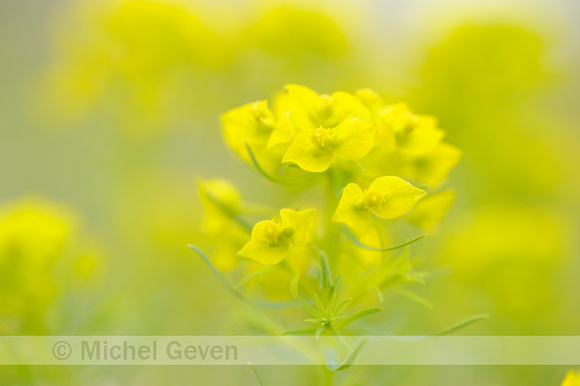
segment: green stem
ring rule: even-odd
[[[327,367],[326,366],[322,366],[322,372],[323,370],[322,377],[322,385],[327,386],[333,386],[335,383],[335,372],[331,370]]]

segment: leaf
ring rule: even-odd
[[[262,276],[263,272],[263,271],[257,271],[259,272],[254,272],[246,275],[239,280],[234,286],[235,289],[237,289],[244,285],[247,282],[252,279],[256,277]],[[266,270],[269,266],[266,266],[266,268],[264,271]]]
[[[349,351],[352,351],[352,348],[345,342],[343,338],[338,332],[333,330],[334,333],[336,337],[338,343],[344,348]]]
[[[264,385],[263,384],[263,383],[256,368],[250,363],[248,362],[249,367],[251,368],[258,381],[260,386]]]
[[[392,290],[404,296],[413,301],[430,309],[432,309],[433,305],[428,300],[421,296],[413,292],[403,288],[396,288]]]
[[[330,287],[333,285],[331,272],[330,267],[326,253],[320,249],[319,253],[320,253],[321,276],[321,289],[325,289]]]
[[[323,327],[321,327],[317,329],[315,333],[316,337],[316,339],[320,339],[319,338],[321,334],[324,330],[325,328]]]
[[[215,267],[204,253],[196,246],[191,244],[187,246],[189,248],[199,255],[206,264],[210,269],[224,285],[228,290],[232,292],[235,296],[247,303],[260,307],[272,309],[277,309],[292,308],[298,306],[297,302],[292,301],[288,302],[268,302],[256,301],[248,298],[240,292],[233,287],[226,279]]]
[[[339,274],[335,279],[332,286],[330,288],[329,292],[329,296],[332,296],[335,292],[342,278],[342,274]]]
[[[277,184],[291,186],[299,183],[304,182],[310,179],[310,175],[303,178],[298,178],[294,180],[285,180],[271,176],[267,173],[264,170],[260,165],[250,147],[248,143],[244,142],[245,145],[253,165],[257,171],[267,179]]]
[[[333,316],[333,310],[335,306],[336,302],[337,295],[335,294],[333,294],[327,306],[327,312],[326,316],[329,318],[332,318]]]
[[[372,251],[382,252],[386,251],[390,251],[402,248],[418,241],[428,234],[423,234],[416,237],[407,241],[393,246],[387,247],[375,247],[369,246],[359,241],[350,230],[346,227],[342,227],[343,232],[352,243],[359,247]]]
[[[307,302],[303,299],[297,296],[294,298],[296,299],[306,308],[308,312],[316,318],[320,318],[322,315]]]
[[[338,368],[336,368],[336,371],[340,371],[344,370],[348,368],[352,365],[364,346],[367,342],[366,340],[362,340],[348,355]]]
[[[322,303],[320,299],[316,293],[315,294],[315,299],[318,310],[322,316],[326,315],[327,312],[326,312],[325,308]]]
[[[378,312],[382,311],[382,308],[369,308],[371,309],[366,309],[358,312],[350,316],[338,323],[336,324],[339,325],[341,329],[344,328],[359,319],[370,315]]]
[[[383,295],[381,291],[378,287],[373,288],[375,289],[379,298],[379,301],[382,302],[384,301],[384,299]]]
[[[234,221],[244,228],[246,231],[251,232],[252,226],[245,222],[240,216],[235,213],[229,208],[223,205],[221,201],[220,201],[214,196],[210,193],[204,190],[204,195],[225,214]]]
[[[293,279],[290,284],[290,291],[293,297],[296,298],[298,297],[298,287],[299,275],[296,275]]]
[[[298,336],[311,335],[315,334],[316,330],[315,328],[305,328],[307,329],[302,329],[290,330],[282,333],[283,336]]]
[[[352,300],[352,298],[350,297],[348,298],[347,298],[342,301],[334,308],[333,315],[334,316],[338,315],[339,313],[346,304]]]
[[[429,334],[431,336],[440,336],[449,334],[458,331],[471,325],[481,320],[490,318],[489,314],[478,314],[461,321],[449,327],[443,329],[439,331]]]

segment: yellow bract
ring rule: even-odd
[[[576,372],[577,371],[570,370],[567,374],[561,385],[562,386],[580,386],[580,373]]]
[[[347,185],[343,191],[337,208],[332,218],[332,222],[342,223],[353,229],[358,229],[364,227],[370,220],[370,210],[379,217],[386,219],[392,219],[400,216],[410,211],[421,198],[427,194],[424,191],[415,187],[398,177],[394,176],[385,176],[377,179],[371,183],[368,189],[364,192],[357,184],[351,183]]]
[[[364,122],[355,117],[331,129],[321,127],[300,132],[293,141],[281,162],[291,162],[296,164],[301,168],[307,171],[314,172],[325,172],[330,166],[335,156],[343,159],[352,160],[361,158],[369,152],[373,145],[375,133],[375,126]]]
[[[246,162],[255,163],[246,147],[249,146],[260,167],[270,174],[290,176],[289,172],[280,173],[282,164],[294,164],[304,171],[321,174],[332,166],[352,175],[360,173],[360,165],[372,178],[384,175],[396,175],[417,180],[428,185],[439,185],[462,155],[456,148],[442,141],[445,133],[437,127],[437,121],[434,117],[414,114],[405,103],[386,106],[378,94],[369,89],[358,90],[355,95],[341,91],[321,95],[307,87],[294,84],[285,85],[286,92],[278,94],[274,100],[274,106],[270,109],[266,101],[251,103],[232,110],[221,116],[226,142]],[[338,159],[357,162],[333,162]]]
[[[264,100],[248,104],[234,109],[222,115],[221,119],[224,130],[224,137],[229,146],[243,159],[248,162],[251,160],[246,147],[246,143],[251,147],[253,151],[258,151],[265,146],[271,133],[274,128],[275,123],[273,115],[268,106],[268,102]]]
[[[200,200],[205,211],[206,215],[204,223],[204,230],[211,234],[221,232],[228,229],[232,222],[232,217],[238,215],[240,211],[241,201],[240,195],[236,187],[228,181],[221,179],[213,179],[205,181],[198,181]]]
[[[447,212],[451,207],[455,199],[456,193],[451,190],[446,190],[433,194],[431,194],[420,201],[408,218],[408,221],[412,224],[417,226],[425,231],[429,232],[436,228],[443,219]]]
[[[383,142],[396,144],[397,150],[410,155],[419,155],[427,153],[435,148],[441,141],[444,135],[443,131],[437,128],[437,120],[432,116],[415,115],[406,104],[401,103],[383,108],[379,113],[379,132],[378,136]]]
[[[238,253],[239,256],[253,259],[265,265],[273,265],[279,263],[287,257],[292,248],[297,248],[305,246],[309,241],[310,234],[313,228],[315,211],[313,209],[302,211],[296,211],[289,209],[281,209],[280,214],[281,222],[277,219],[261,221],[256,224],[252,230],[251,235],[251,239]]]

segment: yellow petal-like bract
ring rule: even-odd
[[[332,221],[345,224],[352,229],[359,229],[366,225],[370,220],[369,210],[379,217],[386,219],[392,219],[400,216],[410,211],[421,198],[427,194],[424,191],[413,186],[399,177],[393,176],[385,176],[377,179],[371,183],[368,189],[364,191],[357,185],[353,183],[347,185],[343,191]]]
[[[409,183],[398,177],[394,176],[385,176],[377,179],[371,183],[365,195],[366,200],[373,213],[382,218],[391,219],[398,217],[410,211],[421,198],[427,194],[424,191],[413,186]]]
[[[577,371],[570,370],[567,374],[561,385],[562,386],[580,386],[580,373],[576,372]]]
[[[339,90],[330,94],[320,94],[305,86],[290,84],[284,87],[287,92],[278,94],[270,107],[266,100],[250,103],[232,110],[222,115],[223,134],[226,142],[242,159],[251,164],[258,162],[260,167],[272,176],[281,175],[289,178],[292,174],[283,172],[290,166],[298,166],[303,172],[322,173],[331,168],[345,171],[351,175],[362,171],[376,178],[385,175],[397,175],[431,185],[440,185],[462,154],[452,146],[443,141],[444,131],[438,128],[435,117],[415,114],[405,103],[385,105],[379,95],[370,89],[360,90],[353,94]]]
[[[297,211],[290,209],[282,209],[280,213],[282,224],[275,219],[262,221],[257,223],[252,230],[251,235],[251,239],[238,253],[238,255],[244,257],[256,260],[262,264],[269,265],[277,264],[287,257],[292,248],[303,247],[309,242],[310,234],[313,230],[315,211],[312,209],[301,211]]]

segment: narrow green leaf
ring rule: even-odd
[[[328,260],[328,258],[325,252],[321,250],[319,250],[320,255],[321,275],[321,289],[325,289],[330,287],[333,285],[332,281],[332,277],[330,267]]]
[[[333,323],[337,323],[337,322],[342,320],[348,317],[345,315],[341,315],[343,316],[338,316],[334,317],[330,320],[332,324]]]
[[[263,384],[263,383],[256,368],[250,363],[248,361],[248,364],[252,370],[258,381],[260,386],[264,385]]]
[[[323,316],[313,307],[307,302],[303,299],[297,296],[298,297],[294,297],[307,309],[308,312],[316,318],[319,318]]]
[[[379,301],[382,302],[384,301],[384,299],[383,295],[381,291],[378,287],[375,287],[375,289],[379,298]]]
[[[196,246],[191,244],[187,246],[189,248],[199,255],[206,264],[210,269],[229,291],[233,293],[237,297],[247,303],[260,307],[272,309],[276,309],[293,308],[298,306],[297,302],[292,301],[288,302],[268,302],[256,301],[248,298],[232,286],[226,279],[215,267],[211,262],[207,256]]]
[[[293,180],[286,180],[274,177],[269,175],[260,165],[255,156],[248,143],[244,142],[245,145],[253,165],[258,172],[263,176],[270,181],[281,185],[292,186],[300,183],[305,182],[310,179],[310,175],[306,175],[305,177],[301,178],[297,178]]]
[[[236,290],[242,286],[247,282],[252,279],[256,277],[258,277],[262,275],[262,271],[258,272],[254,272],[244,276],[234,285],[234,287]]]
[[[428,300],[412,291],[410,291],[404,288],[394,288],[396,289],[391,289],[394,291],[421,305],[426,307],[430,309],[434,308],[433,307],[432,303],[428,301]]]
[[[333,294],[327,306],[327,312],[326,316],[329,318],[332,318],[333,316],[333,312],[336,302],[337,295],[335,294]]]
[[[428,335],[435,336],[440,336],[449,334],[458,331],[484,319],[488,319],[490,314],[478,314],[480,315],[475,315],[457,323],[449,327],[443,329],[434,333]]]
[[[282,335],[287,336],[285,335],[298,336],[302,336],[306,335],[306,336],[315,334],[316,330],[315,328],[304,328],[306,329],[302,329],[290,330],[282,333]]]
[[[299,275],[296,275],[293,279],[290,284],[290,291],[293,297],[296,298],[298,297],[298,287]]]
[[[323,327],[321,327],[317,329],[315,333],[316,337],[316,339],[320,339],[319,338],[321,334],[324,330],[325,328]]]
[[[345,305],[353,299],[350,297],[349,297],[340,302],[334,309],[333,314],[333,316],[337,316]]]
[[[382,311],[382,308],[369,308],[371,309],[366,309],[358,312],[348,317],[335,325],[339,325],[340,329],[344,328],[359,319],[373,314]]]
[[[339,274],[335,279],[332,286],[330,288],[329,292],[329,296],[331,296],[335,293],[338,286],[342,278],[342,274]]]
[[[323,316],[327,314],[325,308],[322,303],[320,299],[316,293],[314,295],[317,307],[319,312],[320,312],[321,316]]]
[[[241,299],[247,302],[252,302],[233,287],[225,278],[214,266],[206,255],[196,246],[191,244],[187,246],[198,254],[210,269],[226,287],[229,290],[236,296]]]
[[[344,348],[348,351],[352,351],[352,348],[346,343],[341,335],[338,331],[334,330],[332,330],[332,331],[335,336],[338,343]]]
[[[341,364],[336,370],[337,371],[341,371],[346,369],[350,367],[354,362],[360,353],[362,349],[367,342],[366,340],[363,340],[356,346],[354,350],[353,349]]]
[[[393,246],[387,247],[375,247],[369,246],[359,241],[353,233],[346,227],[341,227],[343,232],[352,243],[361,248],[367,249],[367,250],[380,252],[396,250],[404,247],[414,243],[427,236],[427,234],[423,234],[405,242]]]
[[[214,204],[225,214],[234,221],[238,223],[245,231],[251,232],[253,227],[244,220],[236,213],[232,212],[232,210],[224,205],[214,196],[208,192],[204,190],[204,195]]]

